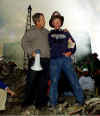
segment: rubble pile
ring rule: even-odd
[[[40,110],[35,109],[35,107],[33,106],[28,107],[25,111],[21,112],[21,114],[26,116],[27,114],[27,116],[34,115],[56,115],[71,116],[79,116],[90,115],[88,116],[96,115],[100,115],[100,97],[94,97],[96,98],[91,98],[85,101],[87,102],[85,104],[82,108],[81,106],[78,110],[75,106],[75,104],[71,103],[73,104],[69,104],[66,100],[63,104],[58,104],[56,108],[57,109],[54,109],[51,113],[51,110],[50,112],[46,106],[42,111]],[[73,99],[72,97],[69,98]]]
[[[100,96],[97,96],[86,93],[86,101],[84,106],[77,110],[76,111],[76,107],[72,107],[75,106],[75,98],[72,96],[65,96],[65,100],[64,103],[60,104],[57,105],[56,109],[52,112],[48,111],[48,106],[45,107],[41,110],[36,109],[34,105],[30,106],[26,109],[25,108],[24,112],[21,106],[21,103],[23,99],[23,96],[25,84],[26,72],[23,70],[18,68],[16,64],[14,62],[3,59],[3,60],[0,61],[0,80],[7,84],[9,88],[10,88],[15,92],[17,96],[14,98],[12,98],[9,96],[8,95],[6,107],[6,111],[2,112],[0,112],[0,116],[5,115],[22,115],[26,116],[35,115],[61,115],[68,116],[72,115],[76,116],[87,115],[93,115],[100,114]]]
[[[4,82],[8,87],[14,91],[15,91],[16,95],[20,97],[22,96],[25,84],[25,77],[26,75],[25,70],[24,72],[21,68],[20,70],[15,63],[11,61],[8,61],[4,59],[2,60],[0,60],[0,80]]]

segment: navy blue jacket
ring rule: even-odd
[[[4,89],[7,88],[7,84],[6,86],[1,80],[0,83],[0,88]]]
[[[51,30],[48,36],[49,43],[50,47],[51,58],[55,58],[63,56],[63,53],[69,52],[69,51],[73,54],[76,50],[76,43],[74,47],[75,48],[69,48],[68,45],[68,40],[71,39],[73,43],[74,42],[75,44],[75,42],[72,37],[70,33],[68,32],[64,32],[64,31],[60,29],[58,30]]]

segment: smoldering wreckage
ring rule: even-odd
[[[23,70],[18,68],[16,64],[15,63],[11,61],[7,61],[6,57],[5,59],[4,57],[1,61],[0,59],[0,80],[2,81],[6,84],[16,93],[16,97],[10,97],[8,94],[7,99],[6,106],[6,110],[2,112],[3,111],[0,111],[0,115],[23,115],[27,116],[34,115],[62,115],[66,116],[71,115],[77,116],[84,115],[96,115],[100,114],[100,95],[96,96],[95,93],[92,93],[87,91],[85,94],[86,98],[85,105],[81,108],[77,110],[72,106],[75,106],[75,98],[73,96],[69,97],[68,96],[64,96],[64,100],[65,99],[63,103],[59,103],[56,108],[53,112],[48,111],[48,107],[47,106],[41,110],[36,109],[34,106],[35,105],[30,106],[25,110],[23,112],[22,106],[21,108],[21,103],[23,100],[24,91],[25,85],[26,72]]]

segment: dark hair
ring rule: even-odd
[[[39,22],[40,16],[44,16],[43,13],[35,13],[32,17],[34,23],[35,25],[38,20]]]

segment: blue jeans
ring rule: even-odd
[[[61,69],[62,70],[63,70],[66,76],[66,77],[71,85],[71,86],[73,90],[73,94],[75,95],[77,102],[79,102],[79,104],[83,104],[84,102],[84,97],[83,92],[81,88],[79,83],[78,78],[75,71],[72,63],[72,59],[69,57],[63,56],[55,59],[51,59],[50,64],[50,79],[51,81],[50,92],[49,96],[51,105],[55,106],[57,104],[58,92],[58,82],[60,78]]]

